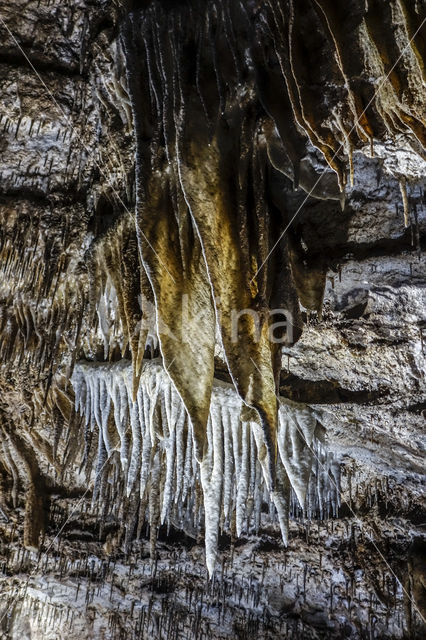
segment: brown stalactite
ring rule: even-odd
[[[173,243],[173,212],[180,219],[179,208],[170,209],[167,202],[184,198],[201,244],[213,298],[220,300],[215,310],[222,318],[222,339],[230,373],[244,399],[259,410],[263,420],[272,464],[275,447],[274,355],[267,345],[267,323],[262,319],[258,345],[254,334],[257,328],[245,318],[238,348],[231,342],[230,309],[268,310],[266,294],[269,268],[262,267],[276,239],[261,230],[270,213],[258,209],[264,200],[262,171],[257,163],[259,145],[255,130],[243,112],[255,114],[250,96],[239,95],[240,109],[230,108],[230,88],[238,85],[241,74],[234,45],[223,23],[223,13],[205,8],[210,48],[201,49],[202,32],[192,25],[191,13],[181,9],[167,16],[156,2],[146,12],[130,14],[125,37],[126,55],[137,140],[140,241],[142,256],[153,290],[159,317],[170,317],[169,309],[177,307],[175,298],[191,288],[177,283],[178,273],[184,266],[174,268],[172,258],[173,249],[160,239],[162,233]],[[269,5],[269,21],[256,36],[272,41],[281,69],[281,95],[289,97],[295,119],[337,173],[341,190],[345,183],[345,172],[339,158],[345,151],[325,122],[326,112],[317,110],[319,94],[312,93],[312,76],[322,76],[327,70],[315,65],[316,45],[307,50],[303,46],[304,20],[310,26],[316,15],[308,2],[305,8],[290,2],[288,14],[283,7]],[[194,389],[195,380],[187,377],[187,362],[180,364],[177,344],[160,334],[163,357],[174,366],[170,374],[183,396],[194,422],[198,456],[201,456],[206,420],[196,403],[205,405],[210,393],[212,369],[205,379],[204,390],[194,403],[189,389]],[[325,2],[317,2],[333,38],[327,46],[336,46],[343,74],[351,78],[363,75],[353,65],[362,65],[362,54],[356,61],[343,42],[349,32],[357,39],[364,16],[362,11],[349,17]],[[298,125],[286,129],[273,104],[274,91],[267,97],[268,86],[259,70],[257,78],[265,108],[274,117],[293,166],[293,181],[299,183],[300,145],[294,135]],[[307,307],[320,310],[325,274],[316,268],[311,275],[293,258],[293,267],[299,290]],[[200,76],[199,68],[210,68],[216,77],[218,113],[206,114],[207,95],[206,76]],[[172,175],[166,188],[152,185],[155,180],[160,181],[159,161]],[[354,112],[370,139],[374,133],[359,105]],[[264,66],[266,59],[261,44],[255,43],[255,65]],[[357,106],[365,99],[358,85],[348,86]],[[195,72],[182,57],[191,49],[196,52]],[[135,69],[135,59],[143,56],[147,71],[144,78]],[[254,186],[252,198],[254,204],[252,214],[246,204],[249,192],[247,175]],[[227,65],[218,61],[215,51],[218,46],[229,57]],[[178,48],[172,34],[176,23],[182,30]],[[316,277],[315,292],[305,293],[307,281]],[[214,337],[210,336],[210,357],[205,343],[203,361],[211,359]],[[212,314],[211,302],[206,292],[205,312]],[[255,250],[249,238],[253,232],[260,242]],[[234,167],[240,167],[233,183],[229,181]],[[233,223],[233,209],[238,211],[239,222]],[[251,166],[246,150],[253,147]],[[151,125],[146,126],[147,112],[151,111]],[[156,210],[153,223],[146,212]],[[249,379],[256,390],[256,394],[249,390]],[[350,146],[351,181],[352,177],[352,150]],[[221,247],[221,257],[217,253],[217,241]],[[345,138],[354,139],[342,129]],[[168,36],[160,24],[167,25]],[[245,135],[253,131],[252,141]],[[147,176],[149,165],[154,173]],[[373,6],[369,20],[373,23]],[[169,266],[162,268],[161,259]],[[328,42],[324,33],[322,43]]]
[[[205,309],[212,314],[211,294],[220,324],[221,337],[229,373],[244,401],[258,411],[266,443],[267,461],[261,456],[271,478],[275,476],[276,426],[275,382],[278,378],[276,349],[271,348],[265,314],[271,307],[267,292],[272,290],[274,261],[263,267],[280,234],[270,236],[268,226],[271,210],[265,207],[265,171],[256,119],[250,94],[239,94],[239,108],[231,107],[230,88],[237,83],[241,73],[228,32],[224,41],[220,14],[206,10],[210,47],[201,53],[201,35],[191,26],[191,14],[177,11],[176,17],[167,17],[156,3],[142,19],[134,14],[130,17],[125,38],[126,54],[139,160],[139,211],[141,231],[139,236],[144,264],[154,291],[158,317],[168,318],[177,297],[188,290],[175,280],[178,273],[171,258],[173,250],[159,239],[163,234],[173,242],[173,212],[180,221],[179,207],[169,208],[168,200],[177,201],[180,189],[202,248],[208,280],[200,284],[207,290]],[[280,92],[289,98],[295,120],[337,173],[341,190],[345,183],[345,171],[339,157],[348,152],[352,185],[353,181],[352,145],[354,140],[352,123],[344,124],[336,114],[336,127],[344,137],[339,142],[325,120],[328,114],[311,111],[318,98],[309,88],[313,85],[307,70],[315,75],[311,50],[304,52],[302,44],[303,25],[301,8],[290,3],[290,12],[283,21],[283,11],[271,6],[271,20],[268,27],[286,88]],[[179,348],[159,331],[164,360],[174,363],[168,370],[185,403],[193,422],[197,456],[200,460],[205,442],[206,414],[203,418],[189,391],[201,387],[202,407],[208,403],[212,373],[205,380],[188,378],[187,362],[179,364]],[[292,264],[285,294],[277,303],[288,302],[289,290],[296,289],[304,307],[321,311],[327,269],[317,265],[309,269],[309,255],[305,260],[295,246],[283,261]],[[343,75],[351,78],[362,75],[352,67],[362,63],[362,55],[356,63],[343,46],[343,33],[348,34],[347,19],[325,3],[318,3],[337,50]],[[300,158],[293,127],[286,129],[273,105],[273,93],[267,98],[268,83],[263,82],[260,71],[257,80],[265,108],[274,118],[293,167],[293,180],[298,185]],[[376,105],[359,85],[349,82],[349,103],[353,102],[357,128],[362,141],[374,135],[367,117],[376,124],[377,116],[371,111]],[[250,318],[244,318],[237,346],[231,338],[232,329],[229,314],[232,309],[261,312],[260,339],[255,335],[259,329]],[[207,115],[205,78],[199,76],[199,68],[210,66],[216,78],[218,111]],[[171,197],[166,188],[152,187],[153,180],[159,180],[162,140],[164,144],[165,159],[174,178]],[[138,41],[144,42],[148,87],[141,93],[141,76],[135,71],[134,50]],[[216,54],[218,45],[230,54],[229,65],[219,63]],[[183,57],[191,50],[197,51],[195,72]],[[143,212],[155,209],[155,233]],[[256,64],[265,64],[262,48],[254,48]],[[151,127],[141,124],[149,107],[153,108]],[[178,47],[172,34],[176,24],[182,29]],[[358,29],[364,18],[360,12],[354,35],[360,37]],[[169,21],[168,37],[159,26]],[[157,66],[152,59],[152,43],[155,43]],[[208,341],[202,351],[205,365]],[[151,138],[142,135],[144,130],[153,132]],[[417,134],[417,125],[411,120],[411,129]],[[154,173],[149,177],[145,174],[150,165]],[[151,95],[151,106],[142,100]],[[274,135],[269,125],[267,140]],[[162,269],[161,256],[169,267]],[[181,268],[185,274],[188,268],[184,263]],[[247,205],[249,194],[253,210]],[[210,351],[215,342],[211,334]],[[151,252],[153,241],[158,251]],[[369,104],[363,114],[367,95]],[[237,78],[230,72],[234,65]],[[393,121],[393,131],[399,128]]]

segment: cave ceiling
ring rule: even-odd
[[[185,0],[66,0],[0,1],[0,636],[6,638],[238,638],[424,638],[426,613],[425,394],[426,288],[424,246],[426,223],[425,176],[425,4],[420,0]]]

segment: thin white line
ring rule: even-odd
[[[409,594],[385,558],[369,533],[365,531],[362,521],[357,516],[348,502],[348,508],[356,522],[360,525],[360,528],[368,538],[384,562],[391,574],[393,575],[400,585],[402,589],[418,613],[423,622],[426,623],[426,621],[416,604],[414,600]],[[313,449],[307,444],[306,439],[302,431],[298,426],[297,421],[293,421],[299,433],[314,457],[323,470],[325,470],[325,468]],[[340,491],[337,485],[329,475],[329,480],[334,486],[338,494]],[[261,376],[263,375],[255,362],[251,356],[250,358]],[[280,397],[275,393],[276,398],[280,403]]]
[[[78,134],[70,119],[55,98],[50,90],[45,83],[40,75],[23,49],[10,29],[1,16],[0,17],[0,21],[8,32],[18,48],[32,69],[47,92],[52,101],[62,115],[66,122],[66,126],[75,134],[77,139],[88,154],[88,156],[93,158],[93,163],[99,170],[102,176],[106,178],[108,186],[110,186],[112,192],[128,214],[134,219],[135,225],[137,225],[136,216],[127,207],[114,187],[109,177],[95,159],[95,153],[89,149]],[[138,224],[139,231],[168,274],[172,278],[173,282],[176,282],[174,278],[153,247]]]
[[[390,75],[418,33],[426,22],[426,17],[411,38],[393,65],[380,84],[374,92],[372,97],[360,115],[356,118],[353,126],[346,136],[347,137],[357,128],[360,123],[360,118],[364,115],[371,104],[384,84],[388,79]],[[324,175],[330,170],[328,166],[321,174],[309,191],[282,233],[271,249],[266,257],[250,281],[250,285],[269,259],[271,255],[302,208]],[[333,161],[337,156],[344,143],[339,143],[338,149],[332,157],[331,161]]]

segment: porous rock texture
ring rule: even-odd
[[[424,4],[417,0],[282,0],[152,1],[128,2],[60,0],[0,1],[0,635],[5,638],[422,638],[425,632],[426,598],[424,467],[425,287]]]

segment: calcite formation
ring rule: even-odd
[[[310,0],[66,1],[0,2],[0,512],[0,634],[6,638],[276,638],[423,638],[426,609],[424,466],[424,287],[425,177],[424,6],[418,0]]]
[[[76,410],[84,414],[87,437],[97,425],[98,439],[95,481],[93,499],[108,502],[105,492],[111,491],[110,484],[117,491],[117,474],[122,475],[125,495],[138,495],[140,499],[139,515],[128,526],[126,536],[128,545],[136,528],[142,529],[147,509],[151,535],[152,555],[155,556],[155,538],[158,527],[166,522],[186,531],[198,531],[201,527],[197,488],[201,485],[203,492],[206,560],[210,576],[214,573],[216,560],[219,529],[240,537],[243,531],[260,528],[262,504],[270,498],[277,512],[284,544],[288,544],[289,514],[292,502],[298,501],[300,508],[306,508],[308,517],[323,513],[328,507],[337,514],[340,495],[339,467],[332,455],[322,454],[316,437],[318,421],[313,411],[302,404],[281,400],[279,410],[277,488],[271,492],[267,465],[257,462],[258,452],[264,443],[258,422],[241,421],[242,404],[231,385],[218,381],[214,385],[207,430],[205,453],[199,470],[194,456],[192,423],[185,417],[185,407],[162,367],[153,360],[144,363],[136,399],[132,400],[132,371],[128,362],[122,361],[114,365],[94,364],[76,364],[72,379],[76,400]],[[320,461],[320,466],[312,479],[311,474],[314,457]],[[312,483],[307,500],[308,482]]]

